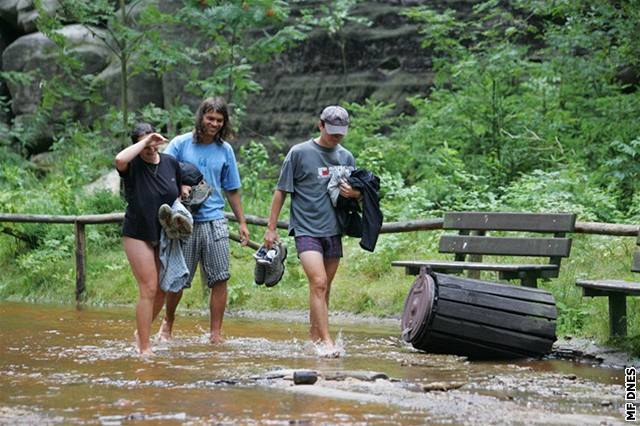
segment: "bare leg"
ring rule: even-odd
[[[316,342],[320,341],[326,345],[328,349],[334,348],[334,343],[329,333],[328,316],[328,303],[330,283],[328,272],[332,274],[329,276],[333,279],[339,263],[339,258],[325,260],[320,252],[311,251],[307,251],[299,254],[300,260],[309,282],[310,330],[310,337],[312,341]],[[327,271],[325,264],[329,267],[329,271]]]
[[[216,344],[225,342],[222,336],[222,324],[227,301],[227,281],[218,281],[212,286],[210,293],[210,301],[209,305],[210,311],[210,343]]]
[[[136,340],[140,354],[144,356],[152,354],[150,343],[150,332],[154,311],[154,305],[158,288],[158,272],[155,259],[156,253],[145,241],[124,237],[123,242],[125,251],[135,277],[138,283],[139,291],[139,298],[136,307],[136,323],[137,327]]]
[[[155,321],[163,306],[165,302],[166,294],[158,285],[158,287],[155,300],[154,299],[153,316],[153,321]],[[160,272],[160,262],[157,250],[156,248],[156,269]]]
[[[334,278],[338,268],[340,262],[340,258],[325,258],[324,261],[325,270],[327,277],[327,286],[326,299],[327,309],[329,308],[330,302],[330,294],[332,282]]]
[[[174,324],[175,318],[175,313],[182,296],[182,290],[177,293],[172,293],[170,292],[166,294],[166,304],[165,315],[162,322],[159,332],[161,339],[166,340],[171,340],[172,336],[172,329]]]

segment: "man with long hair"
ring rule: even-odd
[[[189,287],[199,262],[210,291],[209,307],[210,311],[210,343],[223,343],[222,330],[222,323],[227,300],[227,282],[230,277],[229,268],[229,230],[223,210],[225,204],[223,193],[226,197],[239,224],[239,233],[243,246],[249,241],[249,235],[241,203],[240,189],[241,183],[235,156],[231,145],[227,142],[233,135],[227,104],[221,97],[206,98],[200,105],[196,113],[194,130],[174,138],[169,144],[164,153],[174,156],[177,160],[195,165],[203,175],[205,180],[213,189],[212,193],[193,215],[194,223],[193,233],[182,248],[190,274]],[[175,316],[175,311],[182,296],[182,291],[167,295],[165,316],[160,331],[161,338],[171,339]]]

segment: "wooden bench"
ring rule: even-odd
[[[626,336],[627,330],[626,295],[636,296],[640,295],[640,282],[634,282],[619,280],[577,280],[575,283],[583,289],[583,296],[588,297],[592,297],[607,296],[609,307],[609,323],[611,336]],[[634,255],[631,272],[640,272],[640,234],[636,241],[638,247]]]
[[[570,255],[571,239],[565,235],[574,231],[576,214],[557,213],[553,214],[537,213],[452,212],[444,215],[443,230],[459,230],[459,235],[443,234],[439,243],[439,252],[444,253],[455,253],[454,261],[429,260],[423,261],[394,261],[391,265],[405,267],[407,274],[417,275],[421,267],[426,266],[435,272],[453,274],[465,271],[494,271],[499,273],[500,280],[520,280],[522,286],[537,287],[537,280],[541,278],[553,278],[558,277],[561,259]],[[483,263],[481,255],[543,257],[548,257],[548,263]],[[509,232],[514,231],[532,233],[553,234],[552,236],[540,237],[516,236],[511,237],[497,236],[488,236],[487,232]]]

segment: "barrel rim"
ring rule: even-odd
[[[404,302],[403,313],[401,320],[401,337],[405,342],[414,344],[419,342],[428,337],[424,334],[429,332],[429,325],[432,321],[437,307],[437,284],[432,274],[426,268],[421,268],[420,272],[410,289]],[[415,292],[418,286],[424,286],[423,304],[419,306],[419,315],[411,315],[410,305],[416,294]],[[416,324],[411,324],[411,320],[415,320]]]

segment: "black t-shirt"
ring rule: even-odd
[[[146,241],[157,242],[160,238],[160,225],[157,217],[159,208],[163,203],[171,206],[179,194],[181,182],[180,168],[177,160],[171,156],[160,153],[160,161],[158,165],[147,163],[138,156],[131,161],[126,172],[118,172],[124,180],[125,198],[128,204],[126,209],[122,235]]]

